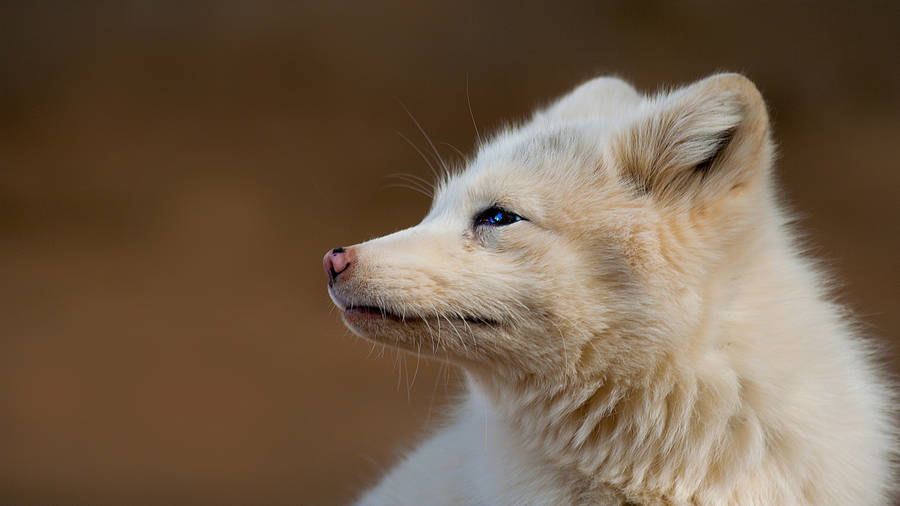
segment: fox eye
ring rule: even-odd
[[[516,214],[505,210],[499,207],[493,206],[476,215],[474,222],[475,226],[485,225],[490,226],[503,226],[508,225],[525,219]]]

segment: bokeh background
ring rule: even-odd
[[[431,178],[427,165],[399,134],[426,146],[401,104],[414,114],[449,159],[471,151],[475,136],[467,102],[482,133],[520,117],[586,78],[617,73],[647,92],[723,70],[743,71],[758,84],[770,105],[780,152],[778,172],[789,201],[798,212],[812,249],[842,282],[837,292],[881,344],[890,369],[900,370],[900,226],[900,69],[897,2],[524,2],[493,4],[469,2],[3,2],[0,6],[0,504],[340,504],[349,500],[440,419],[459,387],[459,375],[436,364],[373,348],[345,331],[326,294],[320,256],[331,247],[350,244],[417,223],[428,207],[427,197],[393,186],[392,172]]]

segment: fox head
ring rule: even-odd
[[[663,356],[695,346],[690,337],[710,321],[712,292],[728,289],[729,270],[754,252],[754,243],[769,232],[763,225],[779,214],[772,201],[769,175],[773,150],[765,105],[754,84],[739,74],[719,74],[674,91],[646,97],[618,78],[598,78],[584,83],[516,128],[507,129],[482,146],[466,169],[439,182],[431,209],[419,224],[381,238],[327,252],[324,261],[331,296],[349,329],[364,338],[495,374],[529,375],[550,381],[588,376],[627,376],[651,369]]]

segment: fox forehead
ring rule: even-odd
[[[465,216],[492,206],[504,207],[511,211],[525,214],[533,221],[546,212],[549,203],[557,201],[571,189],[588,185],[594,186],[606,175],[605,152],[606,139],[615,131],[615,124],[605,121],[571,121],[563,123],[551,123],[536,121],[516,129],[508,129],[480,148],[476,157],[465,170],[450,177],[439,186],[431,209],[425,220],[433,220],[461,214]]]

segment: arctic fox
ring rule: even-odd
[[[515,128],[508,128],[480,147],[467,168],[440,181],[431,209],[420,224],[381,238],[328,252],[324,260],[331,296],[351,331],[367,339],[455,364],[466,373],[468,394],[448,425],[418,447],[358,501],[365,505],[685,504],[794,505],[864,505],[888,503],[893,485],[892,463],[896,450],[891,389],[878,373],[866,345],[842,308],[829,301],[827,288],[815,266],[801,255],[778,197],[772,173],[773,145],[766,107],[755,85],[739,74],[718,74],[673,91],[645,97],[617,78],[597,78],[584,83]]]

